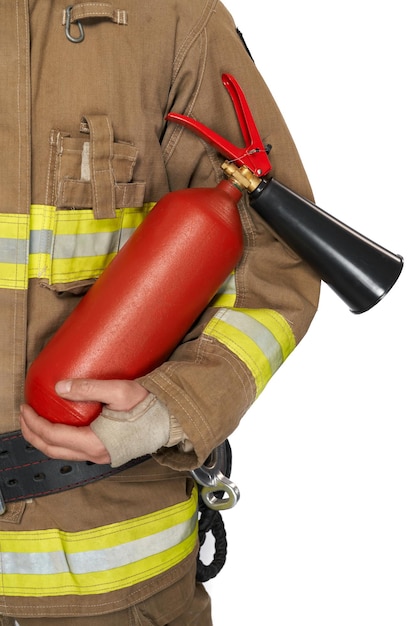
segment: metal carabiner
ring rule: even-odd
[[[208,508],[219,511],[229,509],[236,505],[240,497],[240,493],[236,484],[226,477],[224,472],[228,471],[226,467],[227,463],[225,451],[226,449],[226,441],[214,450],[202,466],[190,472],[201,487],[200,492],[202,499]]]
[[[70,32],[71,24],[71,12],[74,5],[68,5],[65,10],[65,34],[68,40],[73,43],[81,43],[84,39],[84,29],[80,21],[76,20],[75,24],[78,28],[79,32],[79,37],[73,37]]]

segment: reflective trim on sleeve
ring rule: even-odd
[[[236,299],[236,289],[235,272],[233,272],[224,282],[221,286],[211,302],[210,305],[216,307],[233,307],[235,303]]]
[[[28,278],[37,278],[45,280],[50,284],[67,283],[98,277],[156,203],[148,203],[139,208],[131,208],[117,209],[115,218],[96,220],[91,209],[75,210],[57,210],[52,206],[32,205],[30,216],[24,215],[4,214],[0,215],[1,232],[0,243],[0,288],[26,289]]]
[[[147,580],[169,570],[193,552],[197,538],[197,492],[195,488],[189,500],[145,516],[85,531],[72,533],[54,529],[20,532],[16,531],[2,532],[0,536],[1,594],[7,596],[36,597],[74,595],[94,595],[122,589]]]
[[[231,350],[250,370],[254,378],[258,397],[271,377],[277,370],[295,347],[295,340],[292,330],[283,316],[271,309],[235,309],[221,308],[214,316],[205,328],[204,334],[215,338]]]

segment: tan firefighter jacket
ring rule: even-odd
[[[263,141],[272,145],[271,158],[275,178],[306,196],[312,195],[299,157],[280,113],[239,36],[230,15],[217,0],[123,0],[74,4],[66,26],[65,0],[20,0],[2,3],[0,25],[0,156],[0,301],[2,320],[0,331],[0,426],[2,433],[17,429],[26,368],[160,197],[172,190],[193,186],[212,187],[222,178],[222,157],[193,134],[164,120],[169,110],[192,116],[238,146],[243,140],[231,101],[220,80],[224,71],[235,76],[247,98]],[[262,222],[243,200],[240,207],[246,250],[236,271],[168,362],[140,380],[174,415],[194,449],[187,452],[176,447],[160,450],[155,459],[102,481],[60,494],[11,504],[0,520],[0,613],[16,616],[99,614],[117,610],[162,593],[175,593],[193,577],[196,554],[196,493],[187,470],[201,464],[215,446],[224,441],[307,330],[317,306],[319,282],[312,271]],[[161,601],[161,621],[168,603]],[[84,41],[73,42],[83,33]]]

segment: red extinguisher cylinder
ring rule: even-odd
[[[33,362],[28,370],[25,388],[26,401],[36,412],[50,421],[80,426],[90,424],[102,410],[99,402],[67,401],[56,394],[55,385],[58,381],[71,378],[118,379],[133,379],[148,373],[167,359],[237,264],[241,256],[243,247],[242,230],[237,204],[242,192],[228,180],[222,180],[217,187],[188,189],[171,192],[159,201]]]

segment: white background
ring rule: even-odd
[[[417,393],[416,389],[418,252],[416,246],[418,113],[416,23],[413,1],[399,0],[396,4],[374,0],[354,0],[344,3],[328,0],[267,1],[225,0],[280,108],[299,150],[320,207],[405,259],[404,271],[391,292],[372,310],[357,316],[324,284],[319,311],[305,339],[282,367],[230,440],[233,447],[233,478],[241,490],[239,505],[223,514],[228,536],[228,561],[219,576],[208,584],[213,601],[214,626],[254,625],[259,626],[418,626]]]

